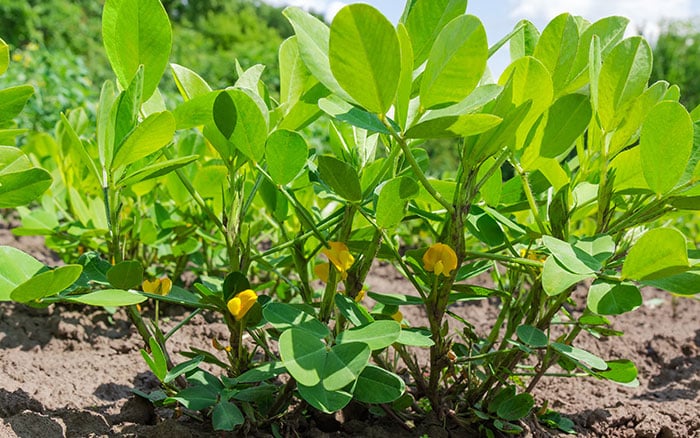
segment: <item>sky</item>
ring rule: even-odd
[[[653,42],[659,31],[659,24],[662,20],[675,19],[685,19],[700,15],[700,1],[693,0],[533,0],[469,0],[467,9],[467,13],[475,15],[481,19],[487,31],[490,46],[510,32],[520,19],[529,19],[541,31],[549,21],[561,13],[566,12],[582,16],[590,21],[611,15],[622,15],[632,19],[627,33],[639,33],[640,28],[647,38]],[[326,0],[264,0],[277,6],[286,5],[293,5],[322,13],[329,22],[338,10],[352,1]],[[362,0],[361,2],[371,4],[381,11],[393,23],[398,22],[405,4],[405,0]],[[492,71],[497,76],[509,62],[507,45],[488,62]]]

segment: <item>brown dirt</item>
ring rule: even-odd
[[[211,437],[224,435],[213,432],[208,424],[165,409],[155,409],[132,394],[133,388],[151,392],[158,384],[139,354],[140,340],[121,310],[112,315],[101,309],[72,306],[54,306],[40,310],[10,303],[0,303],[0,437],[96,437],[119,436],[158,437]],[[628,388],[591,378],[571,379],[545,378],[535,392],[538,403],[549,402],[549,406],[574,421],[580,437],[700,437],[700,302],[690,299],[675,300],[660,291],[645,290],[645,305],[636,311],[613,319],[613,328],[626,332],[624,337],[596,340],[589,336],[580,336],[576,344],[607,359],[624,358],[633,360],[639,369],[640,387]],[[384,436],[388,434],[412,436],[386,420],[348,421],[341,425],[334,419],[316,417],[310,421],[302,436]],[[225,340],[225,326],[208,315],[199,315],[169,341],[173,353],[192,346],[208,349],[212,337]],[[486,330],[496,314],[497,309],[486,301],[458,306],[457,311],[475,324],[477,330]],[[382,292],[408,292],[410,288],[387,267],[378,266],[371,274],[370,289]],[[50,263],[56,263],[39,239],[17,240],[5,229],[0,229],[0,243],[19,247]],[[165,310],[167,320],[172,325],[187,315],[186,309],[170,307]],[[530,436],[558,436],[556,432],[531,423],[527,425]],[[416,325],[423,317],[419,308],[406,308],[405,317]],[[449,436],[446,431],[425,426],[420,432],[432,436]],[[337,432],[326,434],[325,419]]]

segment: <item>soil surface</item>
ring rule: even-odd
[[[111,314],[100,308],[53,305],[46,309],[36,309],[11,303],[0,303],[0,437],[204,437],[227,436],[212,430],[209,424],[171,410],[155,408],[132,393],[134,388],[149,392],[157,388],[158,382],[148,369],[139,352],[140,339],[122,311]],[[575,344],[607,359],[624,358],[634,360],[639,370],[639,387],[630,388],[591,378],[570,379],[544,378],[535,392],[538,405],[547,402],[550,408],[571,419],[580,437],[700,437],[700,302],[692,299],[672,299],[670,295],[655,290],[644,290],[645,304],[633,313],[613,318],[613,328],[625,332],[625,336],[597,340],[588,335],[580,335]],[[299,432],[299,436],[421,436],[461,436],[426,424],[411,431],[400,429],[390,418],[368,415],[362,421],[312,417]],[[175,362],[183,360],[176,353],[190,346],[211,350],[211,338],[226,339],[226,327],[211,315],[199,315],[168,342]],[[496,304],[483,301],[460,305],[453,309],[473,323],[478,330],[486,330],[497,313]],[[59,263],[45,248],[40,238],[16,239],[8,229],[0,229],[0,243],[21,248],[50,265]],[[389,267],[378,266],[369,276],[370,289],[380,292],[406,292],[411,289]],[[186,309],[171,305],[163,310],[166,324],[174,325],[188,314]],[[566,436],[531,422],[525,425],[528,436]],[[425,317],[417,307],[405,307],[404,316],[415,326]]]

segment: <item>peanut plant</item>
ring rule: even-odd
[[[572,424],[558,414],[537,408],[531,392],[544,375],[589,376],[635,386],[638,372],[630,360],[606,360],[575,346],[578,335],[613,336],[609,317],[632,311],[643,303],[640,287],[651,286],[689,297],[699,292],[698,252],[680,231],[667,225],[678,213],[700,210],[698,108],[690,112],[678,102],[681,89],[664,81],[649,84],[653,51],[642,37],[623,38],[629,20],[612,16],[592,23],[566,13],[555,18],[541,31],[525,20],[501,40],[490,46],[480,19],[466,12],[466,0],[410,1],[396,26],[370,5],[354,4],[341,8],[329,26],[294,6],[284,12],[296,33],[279,47],[280,87],[278,95],[260,80],[264,66],[236,67],[239,79],[230,88],[214,90],[195,72],[179,64],[168,64],[172,36],[166,12],[157,0],[107,0],[103,16],[103,40],[116,80],[103,85],[93,134],[79,109],[63,115],[55,135],[26,145],[34,160],[50,169],[55,181],[37,208],[20,210],[24,224],[17,232],[42,234],[69,258],[79,248],[74,264],[35,275],[36,261],[23,253],[0,269],[10,279],[3,298],[38,306],[63,301],[126,307],[144,342],[143,357],[163,385],[160,391],[143,395],[155,403],[209,412],[216,429],[284,428],[296,400],[325,413],[341,410],[351,402],[380,405],[400,422],[430,416],[475,433],[521,433],[519,421],[537,412],[543,423],[569,431]],[[228,340],[213,339],[211,350],[193,346],[176,365],[168,349],[168,338],[196,313],[216,312],[231,331]],[[188,306],[193,312],[167,333],[136,306],[148,299]],[[368,290],[366,280],[377,260],[390,262],[412,288],[391,293]],[[457,312],[458,303],[489,299],[498,303],[498,316],[485,334]],[[425,145],[449,148],[459,158],[437,178]],[[487,69],[488,58],[508,43],[512,62],[496,80]],[[173,106],[167,106],[157,87],[168,66],[181,96]],[[422,306],[427,320],[413,328],[401,317],[404,306]],[[578,308],[572,294],[578,284],[586,284],[585,309]],[[193,285],[178,280],[187,269],[197,275]],[[475,277],[490,274],[492,286],[478,286]],[[221,367],[220,376],[202,369],[202,363]],[[418,359],[416,349],[428,349],[427,360]],[[17,251],[3,247],[3,259]],[[326,138],[308,138],[321,129]]]

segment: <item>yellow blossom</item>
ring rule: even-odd
[[[364,298],[366,294],[366,291],[363,287],[357,294],[354,299],[355,302],[357,303],[361,302]]]
[[[257,300],[257,294],[250,288],[239,293],[228,301],[227,306],[230,312],[235,318],[237,320],[241,320],[247,313]]]
[[[430,272],[434,272],[437,276],[442,275],[449,276],[452,271],[457,268],[457,258],[454,250],[447,245],[440,243],[436,243],[431,246],[424,254],[422,259],[426,270]]]
[[[158,295],[165,296],[171,291],[172,287],[172,281],[166,276],[152,280],[144,280],[142,284],[142,288],[144,292]]]
[[[401,323],[402,322],[404,318],[402,312],[400,311],[398,311],[392,315],[391,316],[392,319],[399,323]]]
[[[345,278],[343,275],[347,276],[346,272],[354,264],[354,257],[350,253],[346,244],[341,242],[328,242],[329,248],[323,248],[322,253],[326,255],[330,261],[341,275],[341,278]]]
[[[327,283],[328,281],[330,265],[329,263],[318,263],[314,268],[314,272],[317,277],[322,281]],[[344,281],[347,277],[347,272],[340,272],[340,279]]]

